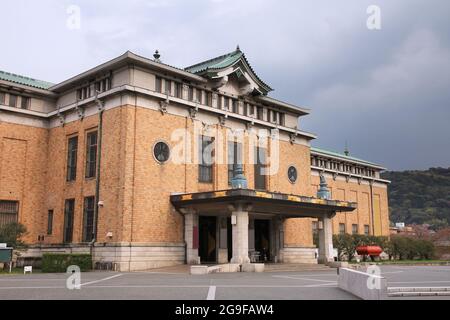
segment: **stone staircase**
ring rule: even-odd
[[[415,297],[436,296],[450,296],[450,287],[388,287],[388,297]]]

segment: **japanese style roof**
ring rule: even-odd
[[[325,155],[323,156],[328,156],[340,158],[344,160],[347,160],[353,162],[357,162],[363,165],[365,164],[366,165],[376,167],[382,169],[386,169],[384,168],[378,164],[377,164],[364,160],[354,157],[350,156],[340,153],[323,149],[312,147],[311,148],[311,152],[313,153],[317,153]]]
[[[247,70],[255,80],[264,90],[264,95],[271,91],[273,91],[273,89],[259,78],[253,69],[242,51],[238,48],[234,51],[221,56],[216,57],[212,59],[204,61],[186,68],[184,69],[187,71],[195,74],[202,75],[214,74],[221,70],[237,65],[241,62]]]
[[[47,90],[54,84],[48,82],[27,77],[2,71],[0,71],[0,80],[3,80],[23,85],[35,88]]]

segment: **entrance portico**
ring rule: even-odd
[[[171,196],[171,202],[178,211],[185,215],[185,235],[187,260],[187,264],[198,264],[201,260],[199,254],[199,241],[204,240],[199,238],[198,218],[204,216],[217,216],[218,226],[216,233],[217,237],[214,242],[218,244],[217,257],[217,262],[222,263],[228,262],[228,223],[223,223],[224,219],[231,219],[232,248],[231,263],[243,264],[252,262],[250,252],[255,251],[255,221],[265,220],[270,229],[269,239],[264,240],[269,246],[266,257],[276,262],[283,262],[284,236],[284,220],[292,218],[317,218],[319,222],[319,254],[318,261],[323,264],[333,260],[332,225],[331,220],[337,212],[350,212],[356,209],[356,203],[269,192],[246,189],[228,189],[230,190],[183,194],[175,194]],[[258,229],[264,230],[265,226]]]

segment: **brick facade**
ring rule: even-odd
[[[223,123],[213,111],[201,109],[194,118],[190,113],[195,104],[172,98],[165,111],[161,111],[161,103],[165,96],[154,91],[155,74],[133,67],[127,68],[121,67],[114,71],[113,91],[101,99],[105,106],[103,113],[99,198],[103,205],[98,207],[98,229],[96,243],[99,260],[116,259],[122,269],[141,269],[184,262],[184,217],[170,204],[171,193],[186,193],[228,189],[228,164],[213,164],[213,183],[198,183],[198,164],[180,164],[170,161],[162,165],[153,158],[153,146],[160,141],[167,142],[173,151],[178,142],[173,139],[174,130],[182,129],[192,136],[199,127],[208,127],[204,134],[215,138],[216,144],[221,139],[226,142],[229,130],[248,130],[249,121],[230,117]],[[19,201],[18,220],[27,227],[28,232],[24,239],[28,244],[63,245],[64,208],[66,199],[75,199],[73,234],[73,244],[82,244],[84,198],[96,195],[96,178],[85,178],[86,156],[86,137],[89,132],[98,131],[100,115],[96,100],[87,101],[83,106],[84,116],[80,116],[74,90],[65,85],[55,103],[66,104],[64,117],[54,113],[37,122],[35,114],[15,114],[10,110],[4,111],[9,117],[0,116],[0,200]],[[311,167],[310,136],[296,129],[299,115],[286,110],[286,124],[281,131],[279,145],[279,167],[276,173],[267,177],[267,191],[315,197],[319,183],[318,171]],[[325,174],[334,199],[359,203],[354,213],[338,214],[333,220],[333,233],[339,233],[339,223],[345,223],[347,232],[351,232],[353,224],[357,224],[359,233],[364,233],[364,225],[370,225],[370,232],[379,235],[389,235],[387,187],[383,182],[375,182],[371,188],[367,178],[360,181]],[[294,248],[313,248],[312,218],[285,220],[284,246],[295,253]],[[67,182],[67,158],[68,138],[78,136],[76,181]],[[254,167],[248,151],[249,137],[244,138],[244,172],[250,189],[254,188]],[[295,184],[289,181],[287,171],[290,166],[297,167],[298,178]],[[47,234],[47,213],[54,210],[52,234]],[[251,129],[268,129],[263,122],[253,117]],[[216,153],[227,158],[227,143]],[[225,89],[238,92],[240,86],[228,84]],[[135,256],[140,257],[133,267],[127,266]],[[192,154],[197,152],[195,142],[189,147]],[[213,106],[218,106],[217,95],[213,93]],[[301,135],[296,139],[291,138],[294,131]],[[143,83],[131,89],[123,86]],[[182,99],[188,94],[184,86]],[[269,156],[275,151],[269,149]],[[299,253],[309,255],[309,251]]]

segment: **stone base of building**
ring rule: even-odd
[[[92,248],[86,244],[56,245],[44,245],[31,247],[20,253],[20,257],[17,262],[17,266],[32,265],[36,267],[40,267],[40,261],[44,253],[61,253],[88,254],[92,253],[93,259],[93,265],[95,269],[111,270],[123,272],[132,271],[143,271],[151,269],[185,264],[185,247],[184,243],[96,243]]]
[[[296,264],[318,264],[317,253],[317,249],[314,247],[284,247],[280,252],[280,257],[282,262],[289,264],[289,263]]]
[[[185,247],[184,243],[162,243],[157,244],[147,243],[133,243],[129,244],[121,243],[119,244],[97,244],[94,246],[93,255],[94,266],[112,262],[114,270],[123,272],[126,271],[143,271],[151,269],[171,266],[180,265],[185,263]]]

